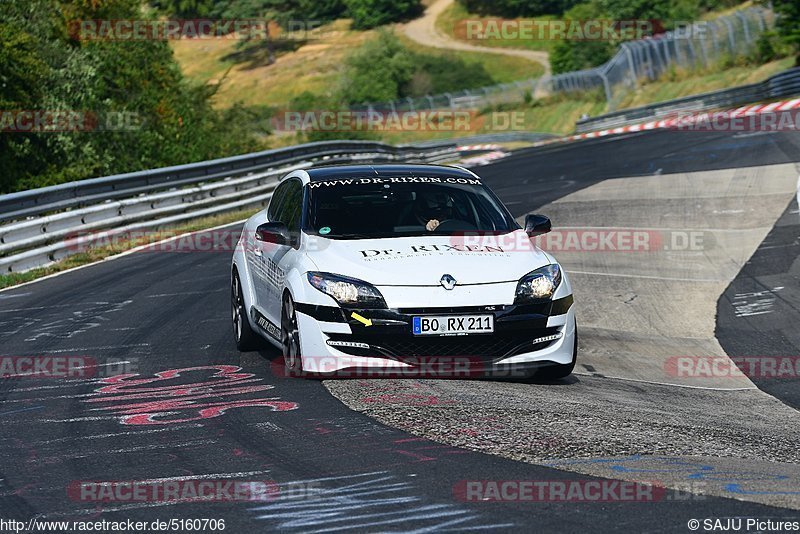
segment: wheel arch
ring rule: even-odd
[[[233,280],[233,276],[238,276],[245,306],[245,315],[250,327],[257,331],[259,331],[255,326],[251,315],[251,311],[254,300],[253,288],[250,282],[249,274],[237,261],[232,262],[230,274],[231,276],[231,284]]]

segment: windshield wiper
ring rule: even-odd
[[[321,237],[331,238],[334,239],[338,238],[351,239],[369,239],[378,238],[379,236],[372,235],[363,233],[339,233],[341,234],[325,235],[321,235]]]

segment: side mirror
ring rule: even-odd
[[[537,214],[528,214],[525,219],[525,232],[531,237],[544,234],[550,232],[552,227],[550,219],[545,216]]]
[[[257,241],[268,243],[272,243],[280,245],[292,245],[292,239],[288,228],[284,223],[278,222],[268,222],[258,226],[255,233],[255,237]]]

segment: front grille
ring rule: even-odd
[[[358,356],[368,356],[389,358],[410,363],[420,358],[433,357],[468,357],[487,362],[514,355],[543,349],[555,341],[542,342],[535,345],[530,343],[535,339],[557,333],[559,328],[545,328],[534,333],[518,334],[451,336],[435,336],[387,335],[375,336],[336,334],[329,334],[331,340],[358,342],[370,345],[370,349],[350,347],[336,347],[339,351]]]

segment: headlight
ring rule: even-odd
[[[560,283],[562,278],[560,267],[556,264],[551,264],[536,270],[524,276],[519,282],[516,290],[515,299],[515,304],[521,304],[529,302],[551,299]]]
[[[378,289],[368,283],[355,279],[327,273],[309,272],[307,276],[310,284],[322,292],[332,297],[343,307],[378,308],[387,308],[384,299]]]

